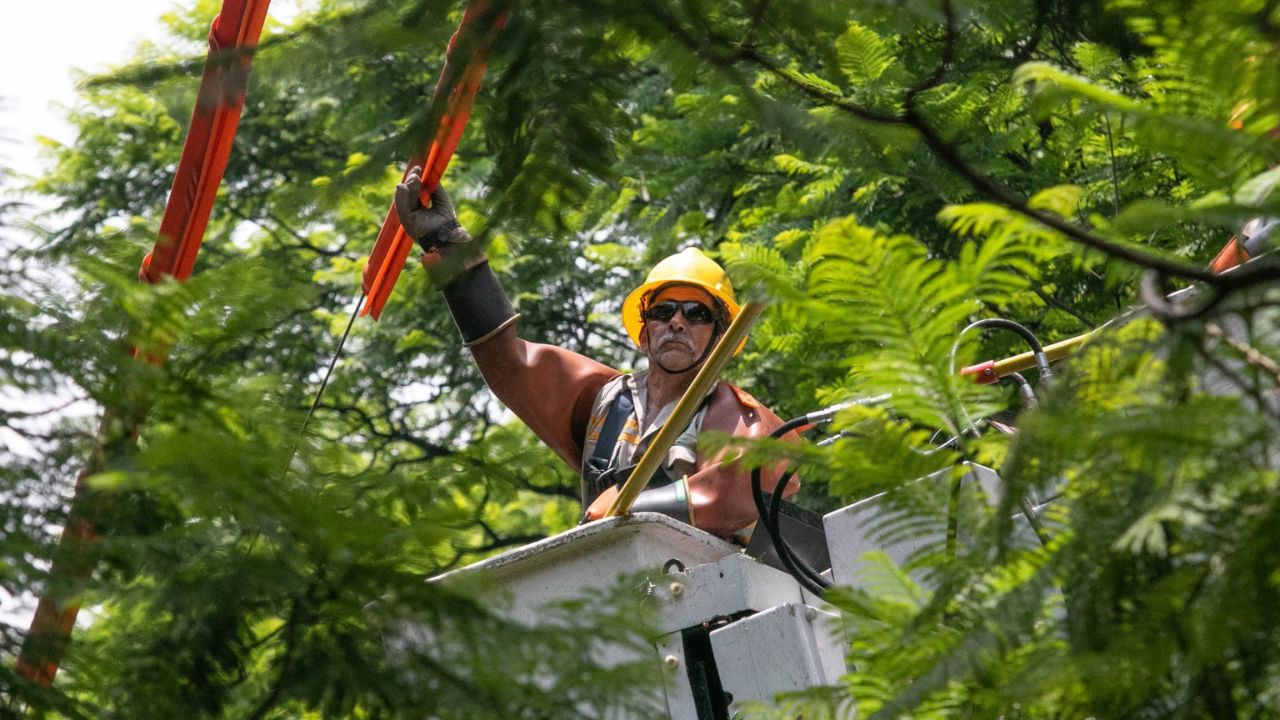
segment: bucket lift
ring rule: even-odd
[[[835,684],[850,670],[844,650],[846,645],[833,610],[788,573],[751,557],[740,547],[661,514],[641,513],[602,519],[434,578],[432,582],[488,587],[486,602],[506,619],[530,626],[537,623],[547,605],[588,595],[604,586],[639,575],[647,580],[639,584],[656,609],[655,635],[647,658],[636,657],[634,647],[607,648],[596,660],[601,666],[650,661],[662,676],[660,695],[652,699],[656,714],[679,720],[728,719],[750,701],[772,703],[779,694]],[[923,536],[889,537],[877,528],[895,500],[889,491],[827,514],[823,519],[832,567],[826,574],[841,584],[858,584],[864,554],[880,550],[901,564],[924,544],[943,542],[948,529],[945,511]],[[999,502],[999,477],[988,468],[968,464],[959,482],[959,516]],[[428,629],[409,625],[386,631],[388,650],[432,641]],[[946,500],[953,488],[951,468],[909,484],[924,494]],[[1037,541],[1024,514],[1018,515],[1018,540],[1032,543]]]

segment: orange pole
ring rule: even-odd
[[[138,279],[154,285],[166,276],[185,281],[192,271],[238,126],[252,54],[247,52],[230,63],[220,54],[229,49],[252,49],[258,42],[270,0],[226,0],[212,24],[209,36],[210,48],[187,137],[155,245],[142,261]],[[109,411],[102,418],[98,438],[99,447],[78,476],[69,509],[67,524],[57,544],[48,577],[49,583],[42,594],[19,653],[17,668],[24,678],[48,688],[56,677],[78,614],[80,595],[92,574],[96,536],[92,497],[84,481],[104,468],[108,429],[115,423]],[[144,360],[159,363],[163,358],[147,355]],[[136,421],[127,426],[136,429]]]

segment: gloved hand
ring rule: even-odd
[[[423,249],[422,262],[434,287],[441,290],[462,272],[485,261],[484,253],[458,221],[454,207],[443,187],[439,186],[432,194],[430,206],[423,206],[420,199],[422,168],[414,166],[403,182],[397,185],[394,197],[398,217],[403,228]]]
[[[618,487],[610,485],[593,501],[585,513],[584,516],[585,521],[593,521],[601,519],[612,505],[619,493]]]
[[[432,194],[430,206],[422,206],[421,199],[422,167],[413,166],[404,181],[397,185],[394,198],[397,211],[402,227],[427,253],[448,242],[462,243],[470,241],[470,236],[457,220],[455,209],[443,187],[439,185]]]
[[[647,489],[640,492],[631,506],[630,513],[657,512],[695,526],[689,504],[688,479],[684,478],[660,487]],[[602,519],[620,494],[618,485],[610,485],[592,502],[584,514],[584,522]]]

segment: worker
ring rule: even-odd
[[[648,369],[626,374],[572,351],[519,338],[516,329],[518,317],[480,247],[460,225],[446,191],[437,188],[428,207],[420,202],[421,172],[415,166],[396,189],[395,204],[403,229],[428,251],[422,256],[432,286],[441,291],[464,341],[492,392],[565,462],[580,474],[580,491],[585,520],[601,519],[613,502],[632,465],[638,461],[740,309],[724,269],[693,247],[662,260],[623,302],[621,322],[648,360]],[[630,510],[662,513],[727,539],[742,540],[742,532],[757,520],[748,470],[737,465],[732,450],[710,457],[697,444],[699,432],[715,430],[743,438],[766,438],[782,421],[745,391],[723,381],[715,384]],[[778,471],[767,467],[762,473],[766,492],[776,484]]]

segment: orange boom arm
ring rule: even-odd
[[[225,0],[221,12],[213,21],[209,36],[210,48],[189,129],[155,245],[144,259],[139,274],[141,280],[154,284],[167,275],[179,280],[186,280],[191,274],[228,160],[243,106],[250,65],[266,16],[269,0]]]

